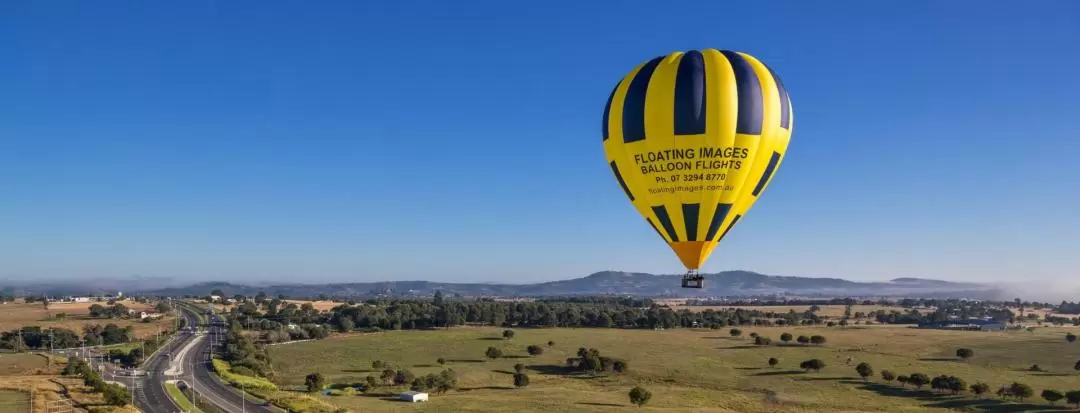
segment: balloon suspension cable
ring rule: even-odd
[[[682,288],[703,288],[703,283],[704,277],[700,275],[696,269],[689,269],[682,279]]]

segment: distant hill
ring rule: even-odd
[[[211,290],[220,289],[228,295],[252,295],[261,291],[271,295],[281,294],[292,297],[315,297],[321,295],[336,297],[361,297],[379,294],[406,295],[431,295],[436,291],[470,297],[483,296],[558,296],[611,295],[704,297],[713,296],[759,296],[776,294],[825,297],[864,296],[962,297],[980,299],[1001,299],[1002,291],[994,286],[972,283],[962,283],[914,278],[900,278],[885,282],[856,282],[842,279],[783,276],[770,276],[748,271],[729,271],[706,275],[705,288],[698,290],[680,288],[680,275],[657,275],[645,273],[603,271],[581,278],[531,284],[452,283],[421,281],[396,281],[328,284],[292,284],[253,286],[218,282],[142,291],[146,293],[177,296],[182,295],[208,295]]]

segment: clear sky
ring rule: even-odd
[[[520,282],[573,278],[608,269],[665,273],[682,272],[680,262],[630,205],[604,162],[599,123],[610,88],[632,67],[658,54],[710,47],[748,52],[779,72],[793,99],[796,126],[787,158],[767,192],[714,253],[704,270],[746,269],[771,274],[877,280],[908,276],[980,281],[1071,280],[1080,275],[1080,174],[1077,124],[1080,120],[1080,1],[1025,2],[925,1],[655,2],[358,1],[6,2],[0,5],[0,280],[143,275],[211,279],[307,282],[411,279]]]

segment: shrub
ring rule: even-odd
[[[881,374],[883,380],[887,382],[889,382],[893,381],[896,377],[895,375],[892,371],[888,370],[882,370],[880,374]]]
[[[518,373],[514,375],[514,383],[515,387],[525,387],[529,385],[529,379],[528,375],[522,373]]]
[[[652,394],[647,390],[641,387],[634,387],[629,393],[629,399],[631,403],[636,405],[640,407],[646,404],[651,398]]]
[[[972,349],[966,348],[960,348],[956,350],[956,356],[962,359],[968,359],[974,356],[974,352]]]

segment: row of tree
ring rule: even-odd
[[[30,349],[38,350],[52,348],[56,349],[78,347],[82,345],[91,346],[121,344],[135,341],[135,335],[133,326],[120,327],[112,322],[103,326],[96,324],[83,326],[83,337],[71,330],[64,328],[53,328],[43,329],[38,326],[29,326],[0,333],[0,348],[16,351],[24,351]]]
[[[934,391],[949,392],[955,395],[970,389],[978,398],[989,392],[991,387],[983,382],[977,382],[969,385],[961,378],[950,375],[941,375],[931,378],[927,375],[922,373],[916,373],[908,375],[897,375],[889,370],[883,370],[880,374],[883,380],[890,383],[895,379],[903,386],[911,385],[919,389],[928,384]],[[1018,382],[1014,382],[1009,385],[1000,387],[996,393],[999,397],[1008,398],[1014,398],[1021,401],[1034,395],[1034,391],[1029,385]],[[1069,403],[1075,404],[1080,408],[1080,391],[1072,391],[1064,392],[1047,388],[1041,393],[1041,397],[1052,404],[1063,399],[1067,399]],[[863,362],[854,367],[856,371],[865,381],[874,375],[874,369],[869,363]]]
[[[90,387],[96,392],[102,393],[105,403],[114,406],[123,406],[127,405],[131,398],[129,391],[120,385],[106,383],[97,372],[93,371],[85,361],[77,357],[68,358],[67,364],[61,374],[67,376],[75,376],[82,377],[86,386]]]

